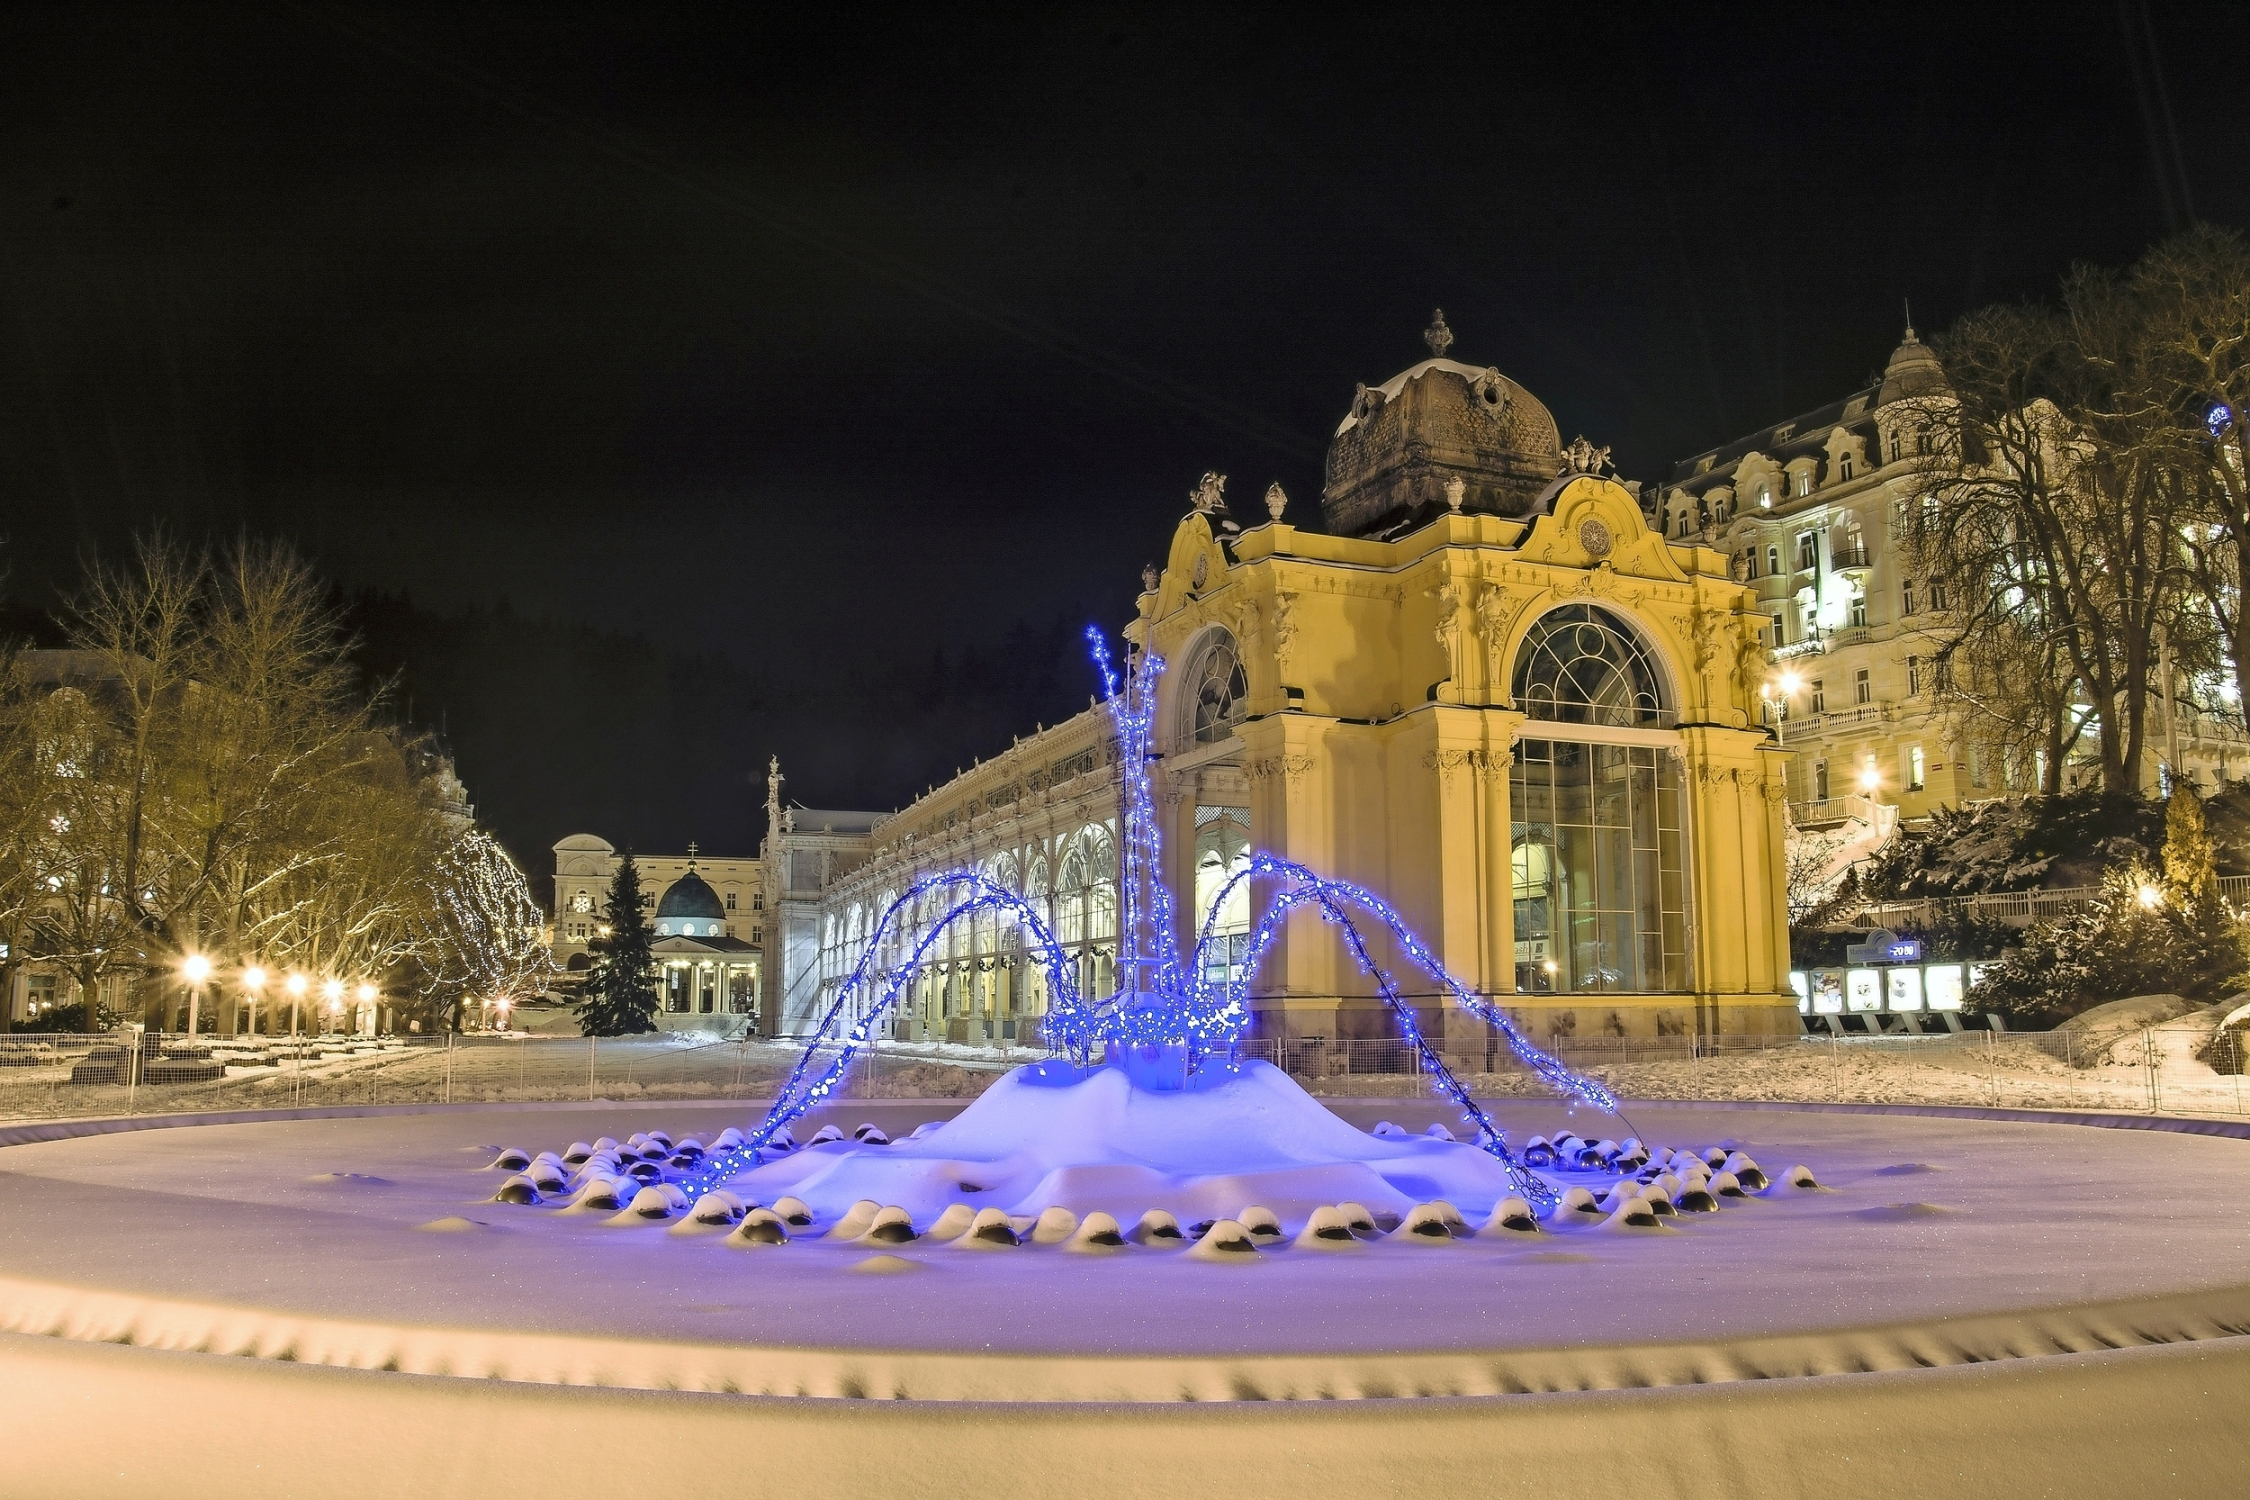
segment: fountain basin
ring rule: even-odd
[[[1250,1424],[1288,1452],[1309,1452],[1403,1404],[1460,1449],[1533,1463],[1527,1404],[1605,1401],[1619,1441],[1637,1420],[1665,1429],[1675,1403],[1724,1399],[1731,1414],[1770,1408],[1829,1432],[1829,1415],[1900,1402],[1925,1449],[1988,1391],[1987,1431],[2050,1431],[2050,1453],[2074,1453],[2061,1422],[2104,1423],[2152,1390],[2204,1389],[2250,1327],[2244,1203],[2250,1203],[2250,1142],[2013,1121],[1640,1106],[1630,1115],[1646,1139],[1745,1150],[1776,1175],[1803,1162],[1830,1191],[1765,1195],[1651,1237],[1586,1226],[1421,1245],[1384,1238],[1346,1255],[1267,1247],[1239,1265],[1137,1246],[1096,1257],[1038,1243],[984,1255],[921,1242],[871,1247],[806,1235],[762,1249],[490,1199],[507,1173],[485,1167],[504,1146],[538,1150],[656,1128],[710,1139],[753,1107],[592,1104],[217,1124],[29,1143],[0,1151],[0,1312],[8,1399],[45,1404],[66,1386],[105,1406],[136,1381],[175,1392],[257,1385],[268,1417],[300,1399],[313,1415],[345,1380],[358,1424],[404,1421],[442,1387],[537,1425],[606,1402],[698,1432],[705,1400],[758,1424],[802,1407],[925,1406],[996,1434],[1030,1421],[1081,1425],[1131,1410],[1143,1431],[1205,1431],[1201,1402],[1308,1401]],[[1384,1116],[1412,1131],[1452,1118],[1441,1106],[1392,1100],[1337,1109],[1371,1169],[1441,1152],[1363,1133]],[[844,1102],[806,1125],[876,1123],[896,1142],[958,1106]],[[1495,1110],[1516,1137],[1606,1121],[1541,1103]],[[864,1428],[868,1442],[935,1440],[888,1414]],[[1273,1140],[1252,1135],[1222,1170],[1256,1173]],[[900,1159],[972,1161],[978,1130],[964,1129],[936,1153]],[[911,1266],[910,1274],[854,1274],[878,1250]],[[1842,1423],[1834,1442],[1876,1441],[1880,1428]],[[174,1432],[199,1409],[190,1400],[151,1429]],[[1304,1226],[1286,1201],[1268,1204],[1290,1237]],[[2220,1423],[2197,1452],[2230,1451]],[[1036,1158],[993,1190],[1034,1179]],[[798,1190],[824,1219],[826,1190]],[[1464,1404],[1487,1415],[1448,1429]],[[2040,1387],[2058,1363],[2078,1374]]]

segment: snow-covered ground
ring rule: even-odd
[[[1747,1152],[1779,1178],[1802,1163],[1825,1190],[1774,1189],[1647,1233],[1568,1213],[1534,1234],[1497,1229],[1425,1240],[1403,1229],[1336,1255],[1293,1244],[1333,1186],[1275,1158],[1289,1132],[1211,1148],[1171,1138],[1162,1119],[1052,1120],[1046,1140],[963,1136],[925,1154],[845,1144],[800,1153],[794,1182],[737,1181],[744,1198],[805,1198],[808,1222],[774,1245],[660,1216],[495,1202],[504,1147],[536,1152],[658,1129],[713,1141],[743,1110],[646,1104],[208,1126],[14,1146],[0,1153],[0,1327],[165,1347],[535,1381],[840,1394],[1163,1400],[1238,1391],[1334,1395],[1602,1387],[1959,1362],[2028,1338],[2041,1349],[2216,1335],[2212,1318],[2250,1319],[2250,1150],[2237,1140],[2056,1125],[1647,1106],[1616,1122],[1584,1107],[1501,1105],[1513,1133],[1635,1134],[1674,1146]],[[1207,1167],[1193,1200],[1251,1223],[1268,1207],[1281,1234],[1220,1266],[1171,1240],[1078,1255],[1061,1241],[979,1252],[936,1239],[931,1163],[948,1164],[941,1196],[1029,1216],[1048,1197],[1128,1226],[1178,1192],[1184,1150]],[[1362,1134],[1386,1115],[1415,1133],[1444,1112],[1418,1105],[1350,1107],[1300,1146],[1311,1167],[1357,1155],[1404,1200],[1453,1194],[1472,1225],[1492,1206],[1477,1148]],[[897,1138],[958,1106],[846,1102],[806,1125],[875,1123]],[[847,1224],[854,1197],[907,1202],[915,1239],[877,1245]],[[1048,1157],[1125,1165],[1138,1140],[1142,1169],[1060,1183]],[[962,1166],[996,1150],[992,1183],[969,1183]]]
[[[1676,1047],[1653,1057],[1606,1060],[1601,1053],[1575,1053],[1573,1063],[1629,1098],[1903,1103],[2097,1110],[2250,1118],[2250,1090],[2239,1075],[2216,1073],[2204,1058],[2211,1029],[2198,1018],[2179,1018],[2111,1036],[1970,1033],[1942,1037],[1788,1041],[1780,1045],[1691,1056]],[[68,1059],[42,1066],[0,1068],[0,1120],[340,1105],[455,1102],[744,1099],[768,1097],[796,1059],[788,1043],[726,1043],[689,1033],[630,1039],[482,1039],[384,1053],[283,1064],[276,1070],[196,1084],[72,1085]],[[885,1047],[856,1065],[848,1098],[973,1098],[1026,1055]],[[1359,1073],[1299,1077],[1318,1096],[1416,1098],[1430,1094],[1428,1080],[1410,1073]],[[1525,1073],[1466,1074],[1479,1098],[1538,1098],[1545,1092]]]

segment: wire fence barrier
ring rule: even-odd
[[[770,1097],[800,1056],[798,1042],[683,1032],[612,1038],[532,1036],[221,1038],[121,1031],[102,1035],[0,1033],[0,1120],[411,1103],[756,1100]],[[2249,1033],[2193,1025],[2047,1032],[1819,1037],[1562,1037],[1545,1043],[1566,1063],[1633,1099],[1871,1102],[2250,1117]],[[840,1098],[965,1098],[979,1093],[1011,1065],[1048,1056],[1042,1049],[883,1041],[863,1048],[836,1094]],[[1272,1063],[1321,1096],[1418,1097],[1431,1088],[1415,1049],[1395,1037],[1358,1040],[1251,1040],[1239,1045],[1237,1057]],[[1448,1067],[1481,1098],[1539,1098],[1548,1092],[1506,1047],[1453,1030],[1431,1039]]]

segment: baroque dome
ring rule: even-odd
[[[691,867],[663,892],[656,913],[659,935],[671,935],[671,924],[689,921],[723,921],[725,917],[724,905],[717,893]]]
[[[1446,510],[1450,485],[1459,480],[1462,511],[1518,516],[1528,510],[1561,468],[1560,434],[1551,413],[1536,397],[1494,368],[1472,366],[1447,357],[1453,337],[1439,311],[1424,336],[1433,355],[1375,387],[1362,385],[1335,433],[1327,457],[1321,510],[1328,530],[1339,535],[1366,535]]]

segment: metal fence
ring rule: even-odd
[[[671,1032],[632,1038],[477,1036],[418,1038],[194,1038],[122,1032],[99,1036],[0,1034],[0,1120],[416,1103],[761,1099],[771,1096],[800,1055],[794,1043]],[[1831,1037],[1568,1037],[1546,1042],[1561,1059],[1632,1099],[1873,1102],[2250,1117],[2243,1071],[2250,1035],[2188,1025],[2094,1031]],[[977,1094],[1008,1066],[1048,1055],[1042,1051],[884,1041],[860,1052],[839,1097],[960,1098]],[[1324,1097],[1417,1097],[1430,1089],[1419,1054],[1400,1039],[1323,1042],[1250,1041],[1238,1055],[1275,1064]],[[1498,1099],[1543,1097],[1546,1088],[1496,1037],[1463,1051],[1459,1035],[1446,1037],[1440,1055],[1477,1095]]]
[[[2020,926],[2065,916],[2090,904],[2102,891],[2097,885],[1965,896],[1935,897],[1862,905],[1854,920],[1894,927],[1928,927],[1945,914],[1965,912],[1975,920]],[[2250,902],[2250,876],[2226,876],[2218,879],[2221,896],[2238,907]]]

